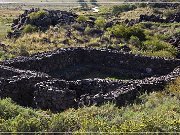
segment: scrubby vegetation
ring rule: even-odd
[[[128,27],[121,25],[117,25],[113,26],[113,27],[109,29],[112,33],[113,34],[117,37],[127,39],[125,40],[129,40],[131,36],[135,36],[141,40],[142,41],[144,41],[146,39],[143,29],[140,28],[136,26]]]
[[[32,20],[35,20],[47,14],[47,12],[43,10],[41,10],[37,12],[31,12],[33,13],[29,14],[29,18]]]
[[[23,33],[31,33],[37,31],[39,29],[35,26],[33,26],[29,24],[25,26],[23,30]]]
[[[145,14],[149,15],[154,14],[161,15],[166,17],[168,13],[169,14],[173,13],[178,10],[169,8],[169,9],[154,8],[151,6],[143,6],[140,4],[135,5],[127,5],[105,6],[100,7],[100,12],[93,15],[91,11],[81,12],[81,10],[74,10],[80,15],[76,18],[77,23],[68,26],[58,25],[54,27],[49,27],[48,31],[41,31],[35,26],[28,24],[23,27],[23,34],[19,38],[15,39],[4,39],[6,31],[2,36],[3,38],[2,43],[8,45],[6,53],[0,47],[1,55],[1,59],[5,59],[14,57],[19,56],[21,49],[21,45],[24,45],[28,54],[31,54],[55,49],[59,47],[80,46],[93,47],[107,47],[111,48],[120,49],[125,45],[130,48],[131,52],[149,56],[169,57],[173,58],[177,56],[177,49],[173,45],[169,44],[167,39],[175,33],[180,27],[179,23],[164,23],[144,22],[136,24],[132,26],[127,25],[123,22],[127,19],[135,19],[141,15],[141,14]],[[37,12],[31,12],[28,16],[31,20],[35,20],[42,17],[48,13],[44,10],[40,10]],[[94,25],[93,26],[90,18],[95,18]],[[154,9],[158,10],[158,12],[154,13]],[[10,29],[10,26],[5,28],[6,30]],[[113,20],[118,21],[117,25]],[[112,21],[116,24],[111,25]],[[8,21],[8,22],[12,22],[12,19]],[[111,15],[111,17],[108,16]]]
[[[99,107],[94,106],[81,108],[77,110],[71,109],[61,113],[54,114],[49,111],[35,110],[29,108],[25,108],[15,104],[12,100],[8,99],[4,99],[0,100],[0,131],[19,132],[67,132],[67,131],[76,133],[81,132],[110,132],[108,133],[117,132],[180,132],[180,96],[179,98],[180,90],[180,77],[175,82],[167,86],[165,91],[158,92],[154,92],[140,96],[134,104],[118,108],[114,104],[110,103]]]
[[[180,27],[180,23],[174,22],[175,23],[142,22],[130,25],[124,22],[127,20],[136,19],[143,14],[150,15],[154,14],[164,17],[169,17],[174,13],[179,12],[179,8],[159,8],[155,5],[148,6],[147,4],[104,6],[99,7],[99,12],[95,13],[88,9],[86,3],[81,7],[85,7],[86,11],[76,8],[72,10],[79,15],[76,19],[76,23],[69,25],[61,25],[51,26],[45,31],[41,31],[36,26],[28,24],[23,27],[22,34],[17,38],[7,38],[6,36],[11,27],[14,18],[21,14],[21,10],[17,10],[4,9],[0,10],[0,42],[6,45],[0,45],[0,60],[3,60],[20,56],[28,56],[32,54],[56,49],[60,47],[91,47],[108,48],[120,50],[125,46],[133,53],[149,56],[156,56],[161,57],[176,58],[178,53],[178,48],[169,43],[168,38],[179,32]],[[21,132],[25,131],[36,132],[72,132],[75,134],[82,132],[146,132],[180,132],[180,77],[176,81],[166,87],[166,89],[159,92],[146,93],[141,96],[132,104],[121,107],[116,107],[112,102],[99,107],[93,106],[76,109],[70,109],[60,113],[54,114],[50,111],[37,110],[20,106],[15,103],[10,99],[0,99],[0,132]],[[44,10],[40,10],[40,11],[29,14],[30,21],[34,21],[42,17],[48,13]],[[113,78],[107,77],[110,79],[116,79],[118,78]]]
[[[112,10],[112,14],[117,15],[120,13],[132,10],[138,8],[134,5],[130,5],[122,4],[124,5],[119,5],[113,6]]]

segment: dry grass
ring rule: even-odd
[[[140,17],[139,16],[142,14],[150,15],[153,14],[153,9],[148,7],[144,8],[138,8],[132,11],[124,12],[119,15],[119,17],[123,20],[130,19],[128,20],[132,19],[136,19]]]

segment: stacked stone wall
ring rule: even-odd
[[[9,97],[21,105],[44,109],[50,109],[53,111],[62,111],[69,108],[77,108],[85,105],[88,106],[95,104],[96,105],[100,105],[107,102],[114,102],[118,105],[124,105],[125,103],[133,101],[138,95],[146,91],[149,92],[156,90],[163,90],[166,85],[180,76],[180,59],[169,59],[154,57],[150,57],[135,55],[134,54],[102,49],[78,48],[68,48],[66,49],[59,49],[55,51],[37,54],[29,57],[20,57],[3,62],[0,66],[0,97],[2,98]],[[129,76],[133,74],[140,75],[144,74],[144,78],[140,79],[136,78],[127,80],[113,80],[96,78],[92,78],[73,80],[68,80],[64,78],[52,76],[53,73],[61,76],[64,71],[71,76],[76,75],[77,79],[83,72],[85,73],[90,72],[95,69],[99,72],[108,72],[108,71],[116,73],[120,73],[119,75],[129,74]],[[80,67],[78,71],[78,66],[87,66],[87,72],[82,71]],[[69,72],[71,68],[73,73]],[[73,71],[73,67],[77,69]],[[62,73],[58,73],[59,69]]]

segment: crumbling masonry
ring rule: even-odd
[[[162,90],[166,84],[172,81],[180,75],[180,59],[168,59],[156,57],[149,57],[130,54],[132,53],[121,52],[113,50],[94,49],[86,48],[67,48],[65,49],[59,49],[51,52],[47,52],[33,55],[29,57],[20,57],[2,62],[0,66],[0,94],[1,98],[10,97],[16,102],[21,105],[44,109],[50,109],[53,111],[62,111],[69,108],[75,108],[86,105],[100,105],[109,101],[115,102],[118,106],[134,100],[140,93],[146,92],[144,91],[150,92],[154,90]],[[120,78],[117,80],[111,80],[106,78],[108,77],[113,77]]]

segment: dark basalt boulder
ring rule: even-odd
[[[140,15],[138,19],[133,19],[129,20],[127,19],[123,22],[125,23],[129,26],[133,26],[133,25],[138,23],[141,22],[152,22],[167,23],[171,23],[178,22],[179,24],[180,20],[180,12],[176,12],[178,13],[175,13],[168,17],[164,19],[164,18],[159,15],[152,15],[154,14],[150,15],[143,15],[145,14]]]
[[[177,33],[171,36],[171,37],[167,39],[168,42],[174,46],[177,47],[180,45],[180,33]]]
[[[89,30],[87,34],[91,36],[102,36],[104,32],[105,31],[103,31],[99,29],[98,29],[93,28]]]
[[[178,22],[179,24],[180,20],[180,12],[173,14],[166,18],[165,22],[169,22],[173,23],[174,22]]]

